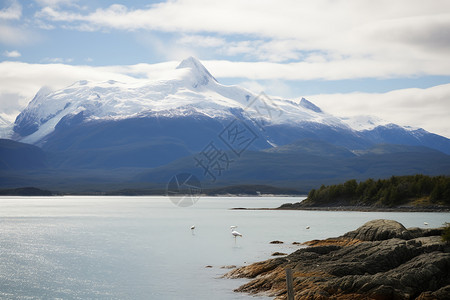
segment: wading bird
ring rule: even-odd
[[[235,242],[236,244],[236,240],[237,236],[243,237],[242,236],[242,234],[234,230],[230,233],[234,236]]]

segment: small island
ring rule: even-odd
[[[293,270],[293,286],[295,299],[441,299],[450,299],[450,246],[449,242],[450,227],[433,229],[407,228],[395,221],[382,219],[368,222],[356,230],[347,233],[340,237],[307,242],[308,247],[300,249],[287,256],[274,258],[232,270],[224,276],[230,278],[248,278],[253,279],[234,291],[254,294],[263,294],[280,299],[287,299],[285,272],[286,268]]]

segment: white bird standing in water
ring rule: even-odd
[[[242,234],[234,230],[233,229],[231,233],[234,237],[235,241],[236,244],[236,240],[237,236],[243,237],[242,236]]]
[[[429,225],[429,223],[425,222],[424,223],[425,226]]]

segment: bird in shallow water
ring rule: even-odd
[[[242,234],[234,230],[230,233],[234,236],[235,242],[236,244],[236,239],[238,236],[242,237]]]

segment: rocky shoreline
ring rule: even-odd
[[[450,299],[450,245],[442,241],[441,236],[443,229],[406,228],[400,223],[390,220],[372,220],[356,230],[347,233],[341,237],[307,242],[308,247],[300,249],[287,256],[274,258],[232,270],[224,276],[228,278],[248,278],[253,279],[234,291],[243,292],[254,294],[263,294],[280,299],[287,299],[285,268],[293,269],[295,299]]]

